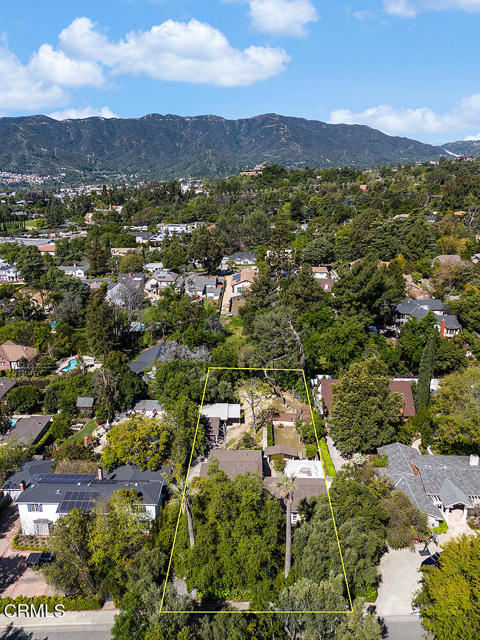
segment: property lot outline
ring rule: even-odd
[[[163,609],[164,601],[173,558],[178,531],[182,515],[182,511],[189,475],[194,453],[194,449],[200,423],[201,415],[210,374],[210,371],[253,371],[294,372],[301,374],[307,396],[310,413],[315,434],[315,438],[326,486],[326,491],[341,563],[350,609],[342,610],[291,610],[287,611],[281,610],[248,611],[236,610],[203,610],[195,611],[196,614],[218,614],[222,613],[255,614],[347,614],[353,612],[353,604],[346,574],[342,552],[328,486],[326,479],[327,478],[312,407],[311,400],[304,369],[259,367],[208,367],[207,373],[198,414],[196,427],[182,494],[179,512],[177,520],[160,605],[159,613],[191,614],[193,611],[169,610]]]

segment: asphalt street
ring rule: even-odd
[[[1,640],[87,640],[110,640],[110,624],[82,625],[60,625],[46,627],[42,630],[38,626],[34,628],[24,627],[4,628],[0,636]],[[417,616],[388,616],[383,619],[388,632],[387,640],[423,640],[425,633]]]

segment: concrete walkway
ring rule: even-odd
[[[348,465],[349,461],[345,458],[344,458],[340,452],[335,446],[330,436],[327,436],[326,438],[328,449],[331,459],[336,471],[339,471],[344,465]]]
[[[378,616],[396,616],[411,615],[413,611],[411,603],[415,593],[419,589],[421,576],[418,572],[421,563],[424,558],[418,554],[423,545],[416,545],[414,553],[410,549],[390,550],[382,557],[379,568],[379,572],[381,576],[381,581],[378,591],[378,597],[375,605]],[[429,548],[432,553],[437,549],[432,543]]]
[[[14,627],[27,627],[32,630],[60,626],[82,626],[85,630],[85,637],[88,638],[88,630],[90,626],[100,626],[113,625],[115,615],[119,614],[119,610],[99,611],[66,611],[63,616],[57,617],[50,615],[47,617],[27,617],[22,614],[17,617],[10,618],[4,615],[0,615],[0,630],[4,629],[11,625]]]

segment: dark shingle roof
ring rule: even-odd
[[[310,500],[312,498],[326,493],[326,481],[322,478],[296,478],[293,498],[292,509],[293,512],[298,512],[299,504],[302,499]],[[275,485],[278,481],[278,478],[272,477],[266,477],[264,480],[264,485],[267,490],[278,499],[281,499],[281,489]]]
[[[446,477],[439,491],[439,496],[445,508],[453,507],[458,504],[462,504],[466,506],[471,508],[473,506],[467,496],[454,484]]]
[[[262,451],[258,450],[227,450],[220,449],[211,452],[208,461],[209,466],[213,460],[217,460],[219,468],[227,474],[232,479],[239,475],[247,473],[262,474]]]

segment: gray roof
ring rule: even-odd
[[[1,488],[4,490],[18,490],[21,482],[23,482],[26,487],[31,483],[32,477],[36,474],[42,474],[51,473],[52,469],[52,460],[31,460],[24,463],[23,464],[18,471],[9,476]]]
[[[473,506],[466,495],[454,484],[446,477],[439,491],[439,496],[441,500],[444,507],[447,508],[452,507],[458,504],[462,504],[466,506],[471,508]]]
[[[62,271],[66,273],[75,271],[79,269],[83,270],[84,272],[88,272],[90,268],[88,265],[76,265],[72,266],[58,266],[57,268]]]
[[[445,327],[448,329],[456,330],[460,330],[461,326],[458,320],[456,315],[444,315],[446,316],[442,316],[441,321],[445,321]]]
[[[12,439],[20,443],[33,444],[37,442],[43,434],[51,420],[53,416],[51,415],[37,415],[18,419],[14,426],[10,429],[4,437],[6,440]]]
[[[440,511],[433,503],[430,496],[439,496],[444,507],[460,503],[471,506],[468,496],[480,495],[480,468],[470,462],[470,456],[432,455],[421,455],[417,450],[399,443],[394,443],[379,448],[377,452],[386,454],[388,458],[388,466],[375,470],[381,475],[389,476],[393,481],[396,487],[402,490],[424,511],[429,515],[439,518],[443,518]]]
[[[109,499],[114,492],[123,489],[135,489],[145,505],[155,505],[159,504],[166,480],[163,474],[169,475],[171,470],[163,466],[161,470],[154,472],[142,472],[139,468],[132,465],[121,467],[108,474],[100,481],[95,474],[53,474],[49,473],[37,474],[32,477],[31,484],[15,498],[17,503],[29,503],[58,504],[57,513],[66,513],[76,507],[88,510],[97,502],[102,502]]]
[[[76,407],[79,408],[92,408],[95,400],[93,397],[79,397],[77,398]]]
[[[274,445],[265,448],[263,453],[267,456],[271,456],[277,454],[281,454],[294,457],[299,457],[297,449],[293,447],[285,445]]]
[[[413,300],[403,299],[396,307],[397,312],[403,315],[411,315],[424,317],[430,311],[442,312],[444,310],[444,306],[441,300],[435,299],[423,299]]]
[[[16,380],[8,379],[1,379],[0,384],[0,399],[4,398],[4,397],[16,384]]]
[[[162,408],[160,404],[157,400],[153,400],[145,399],[147,400],[142,400],[137,403],[134,408],[134,412],[150,411],[163,412]]]
[[[148,348],[140,353],[137,359],[128,363],[130,370],[137,374],[141,373],[153,365],[156,360],[160,360],[163,351],[167,350],[166,343],[160,343]]]

